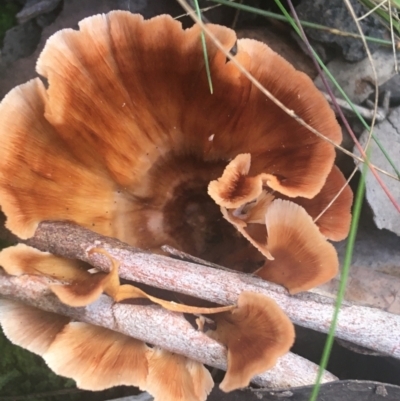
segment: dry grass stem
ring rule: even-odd
[[[37,229],[34,237],[25,242],[41,250],[65,257],[83,260],[104,271],[109,271],[109,260],[104,255],[90,252],[94,248],[102,248],[120,264],[119,275],[125,279],[143,283],[155,287],[182,293],[223,305],[236,304],[240,292],[247,291],[261,293],[274,299],[290,318],[296,324],[322,332],[328,332],[334,308],[334,299],[326,296],[309,292],[291,297],[283,287],[269,283],[259,278],[234,271],[230,272],[149,253],[129,246],[113,238],[105,237],[73,224],[58,222],[42,222]],[[341,310],[336,333],[337,337],[388,355],[400,359],[400,316],[388,313],[377,309],[353,305],[344,305]]]
[[[339,197],[349,184],[353,178],[359,167],[359,163],[357,162],[355,167],[352,172],[347,179],[346,182],[340,189],[327,205],[321,212],[313,221],[314,221],[314,223],[318,221],[327,211]]]
[[[350,105],[346,100],[342,99],[336,97],[335,99],[337,104],[342,108],[349,111],[353,111],[355,108],[361,116],[368,120],[372,120],[375,114],[376,121],[380,122],[385,120],[388,114],[389,109],[384,106],[382,108],[372,109],[357,105],[350,106]],[[329,94],[323,92],[324,97],[332,104],[332,100]],[[398,179],[395,175],[393,178]]]
[[[102,296],[96,302],[86,307],[74,308],[63,305],[49,289],[50,280],[43,277],[21,276],[9,276],[0,272],[0,294],[8,299],[21,302],[47,311],[67,316],[75,320],[110,329],[160,347],[166,350],[183,355],[213,367],[226,370],[226,351],[224,347],[203,333],[194,329],[188,321],[181,314],[168,311],[155,305],[151,306],[115,304],[110,297]],[[261,386],[275,389],[311,385],[315,379],[318,366],[293,353],[288,353],[279,359],[277,365],[269,371],[255,377],[253,382]],[[326,371],[324,378],[325,383],[338,379]]]

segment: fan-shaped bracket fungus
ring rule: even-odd
[[[225,345],[228,351],[228,367],[226,375],[220,385],[220,389],[227,392],[239,388],[247,386],[254,375],[267,370],[275,365],[279,357],[287,353],[293,344],[295,336],[293,324],[276,303],[272,299],[260,294],[249,292],[242,292],[239,297],[237,307],[232,311],[221,313],[213,316],[217,326],[216,330],[207,332],[210,336]]]
[[[134,385],[151,392],[159,400],[204,400],[212,387],[213,382],[209,372],[199,363],[157,348],[152,348],[141,341],[107,329],[73,321],[65,317],[14,302],[0,300],[0,322],[7,337],[13,342],[42,356],[51,369],[58,374],[75,379],[80,388],[91,390],[100,390],[117,385]],[[67,306],[83,306],[95,301],[94,297],[104,292],[117,301],[132,298],[146,298],[171,311],[199,314],[208,314],[218,327],[210,335],[227,347],[228,365],[226,377],[220,388],[226,391],[247,386],[253,376],[271,368],[279,357],[288,351],[293,342],[294,334],[293,326],[285,314],[271,299],[255,293],[241,293],[237,305],[210,308],[182,305],[148,295],[144,291],[129,284],[120,285],[117,273],[118,264],[111,258],[112,266],[109,273],[90,273],[74,262],[20,244],[3,250],[0,254],[0,263],[10,275],[39,275],[66,282],[62,285],[52,284],[49,289]],[[106,251],[94,248],[93,252],[100,252],[109,257]],[[25,329],[28,321],[30,330]],[[95,278],[101,274],[100,279]]]
[[[278,199],[281,195],[270,189],[269,184],[272,176],[265,174],[261,174],[254,176],[247,176],[250,170],[251,154],[240,154],[227,165],[220,179],[210,182],[208,189],[208,193],[221,208],[223,216],[266,257],[265,264],[255,273],[260,277],[284,286],[292,293],[305,291],[332,279],[338,273],[338,260],[336,250],[326,239],[305,209],[293,201]]]
[[[260,276],[283,284],[292,292],[304,290],[333,276],[337,269],[336,253],[324,237],[341,240],[347,233],[350,217],[351,192],[346,188],[325,214],[313,223],[346,181],[333,164],[335,153],[333,146],[308,130],[262,94],[210,40],[206,38],[210,69],[214,84],[214,94],[209,93],[199,26],[184,30],[179,22],[166,14],[146,21],[140,16],[119,10],[105,15],[97,15],[79,22],[79,30],[65,29],[50,37],[37,62],[37,70],[48,82],[48,88],[37,78],[15,88],[0,103],[0,205],[7,218],[7,227],[20,238],[31,238],[41,220],[72,221],[97,233],[113,237],[139,248],[159,251],[160,246],[166,244],[198,257],[239,270],[257,271]],[[83,388],[96,389],[122,384],[130,384],[151,389],[158,400],[204,400],[211,388],[211,380],[203,366],[109,331],[4,303],[0,320],[11,340],[42,355],[56,372],[73,377]],[[342,132],[328,104],[307,76],[299,72],[267,46],[254,40],[237,39],[234,30],[211,24],[210,29],[227,52],[237,43],[235,59],[282,103],[324,136],[339,144]],[[11,274],[38,274],[58,280],[51,288],[61,301],[72,306],[83,306],[95,302],[103,291],[117,301],[131,297],[145,297],[179,314],[186,306],[153,297],[132,286],[120,285],[117,266],[113,262],[109,273],[92,272],[77,262],[34,251],[20,245],[2,253],[0,263]],[[215,335],[228,347],[229,365],[223,388],[227,390],[244,385],[257,370],[267,368],[289,345],[291,338],[287,333],[285,346],[272,347],[264,365],[252,347],[253,338],[239,322],[242,316],[254,336],[266,339],[265,335],[284,326],[292,333],[287,322],[276,323],[276,315],[267,315],[268,302],[245,294],[237,307],[210,311],[191,309],[191,313],[214,313],[218,328]],[[237,369],[240,363],[246,364],[237,341],[246,342],[251,358],[242,375]],[[24,325],[15,321],[29,322],[32,330],[23,334]],[[174,372],[175,387],[171,388],[168,371]],[[236,336],[228,337],[228,327],[235,327]],[[214,201],[207,194],[207,185]]]
[[[132,385],[150,391],[159,400],[182,401],[191,400],[196,401],[205,400],[213,385],[213,381],[208,371],[198,362],[189,360],[183,356],[171,354],[166,351],[150,347],[141,341],[107,329],[83,323],[72,322],[69,318],[18,303],[0,299],[0,323],[6,336],[14,343],[42,356],[51,369],[57,374],[72,378],[76,381],[79,388],[96,391],[119,385]],[[65,284],[54,284],[49,287],[62,302],[70,306],[84,306],[95,301],[103,291],[115,299],[140,298],[148,298],[154,302],[171,310],[190,313],[211,313],[211,308],[199,308],[182,305],[150,296],[140,289],[128,284],[120,286],[117,263],[111,259],[112,265],[109,273],[90,273],[75,261],[64,259],[21,244],[3,250],[0,254],[0,263],[9,275],[39,275],[62,281]],[[213,313],[220,311],[228,311],[234,308],[230,306],[212,309]],[[107,254],[104,250],[97,249],[93,251]]]

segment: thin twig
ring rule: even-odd
[[[398,212],[400,213],[400,206],[397,202],[388,188],[381,178],[372,166],[367,155],[368,150],[376,120],[376,111],[378,107],[379,90],[377,74],[371,53],[369,47],[365,38],[360,24],[357,20],[355,12],[352,5],[349,0],[344,0],[345,3],[349,11],[353,18],[359,32],[362,36],[362,40],[370,63],[373,74],[373,78],[375,89],[374,108],[375,112],[370,126],[368,138],[365,145],[365,152],[364,150],[356,138],[354,138],[356,147],[365,160],[370,170],[386,195]]]
[[[382,2],[378,4],[373,8],[369,10],[369,11],[360,17],[356,18],[358,20],[356,21],[361,21],[366,18],[373,13],[378,9],[385,3],[389,0],[383,0]]]
[[[302,39],[305,44],[311,58],[315,66],[328,93],[328,94],[322,92],[326,99],[332,103],[336,112],[340,117],[342,122],[347,129],[352,138],[356,138],[348,122],[341,109],[340,100],[335,97],[326,78],[324,73],[321,68],[315,56],[315,53],[309,41],[301,24],[292,2],[288,0],[288,4],[292,15],[296,22],[298,29],[301,34]],[[346,182],[335,195],[328,204],[314,220],[315,223],[331,206],[345,189],[356,172],[359,162],[357,162],[357,165],[353,172],[350,176],[346,181]],[[342,102],[350,107],[347,102],[343,101]]]
[[[50,290],[48,285],[55,282],[43,277],[29,276],[10,276],[0,272],[0,294],[9,299],[27,304],[49,312],[65,315],[75,320],[107,328],[160,347],[166,350],[183,355],[213,367],[226,370],[227,363],[225,347],[203,333],[194,329],[182,314],[168,311],[156,305],[151,306],[118,304],[114,303],[110,297],[103,295],[95,302],[87,307],[73,308],[62,304]],[[315,378],[317,369],[316,365],[292,353],[288,353],[280,359],[274,368],[254,378],[253,382],[263,387],[278,388],[287,388],[311,384]],[[326,371],[325,382],[336,380],[336,377]]]
[[[334,308],[334,299],[318,294],[309,292],[291,297],[284,288],[253,276],[242,273],[225,271],[144,252],[112,238],[105,237],[73,224],[60,222],[41,222],[34,237],[24,242],[41,250],[69,258],[75,258],[89,263],[103,271],[109,272],[109,260],[102,254],[89,252],[94,248],[102,248],[120,264],[119,275],[125,279],[143,283],[155,287],[186,294],[223,305],[235,304],[241,292],[246,291],[261,293],[274,299],[287,314],[294,323],[306,327],[322,332],[328,332]],[[400,359],[400,316],[377,309],[352,305],[344,305],[341,310],[336,333],[337,337],[371,349]]]
[[[241,11],[238,7],[235,12],[234,18],[232,23],[231,26],[232,29],[235,29],[239,18],[240,12]],[[239,0],[238,3],[241,4],[243,3],[243,0]]]
[[[340,189],[330,201],[324,208],[317,217],[312,220],[315,224],[325,213],[333,204],[339,197],[341,194],[349,184],[353,178],[359,167],[359,163],[357,163],[352,172],[348,177],[345,184]]]
[[[216,4],[216,5],[206,7],[202,8],[201,7],[201,12],[204,13],[213,9],[217,8],[221,6],[220,4]],[[189,14],[188,13],[184,13],[174,17],[174,19],[178,20],[187,16],[189,16]]]
[[[353,7],[349,0],[344,0],[345,3],[354,21],[361,36],[362,41],[370,64],[373,75],[373,80],[375,89],[374,104],[374,112],[369,131],[369,133],[364,150],[356,138],[354,136],[355,145],[366,160],[366,161],[369,166],[369,161],[365,153],[363,153],[362,149],[367,153],[372,136],[373,130],[375,126],[379,95],[378,77],[372,56],[368,44],[366,40],[359,21],[358,21]],[[391,195],[390,192],[386,192],[386,186],[377,174],[374,174],[377,180],[387,195],[399,212],[400,212],[400,207]]]
[[[376,117],[376,121],[380,122],[385,120],[389,112],[389,107],[386,107],[386,101],[379,109],[378,107],[376,111],[372,108],[367,108],[362,106],[356,105],[351,106],[346,100],[336,97],[335,98],[335,102],[339,107],[348,111],[353,111],[353,109],[356,109],[360,115],[366,119],[371,120],[375,113]],[[332,104],[333,103],[332,99],[330,95],[322,91],[323,96]],[[385,98],[386,100],[386,95]]]
[[[393,15],[391,5],[391,1],[388,1],[388,11],[390,24],[389,24],[391,36],[392,46],[393,55],[394,59],[394,66],[396,74],[398,73],[398,64],[396,50],[395,38],[394,34],[393,19]]]

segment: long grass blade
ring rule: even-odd
[[[321,383],[322,376],[327,366],[332,348],[336,328],[340,310],[344,297],[349,274],[358,227],[365,190],[365,179],[368,169],[366,162],[363,166],[362,173],[356,194],[353,210],[353,215],[343,264],[339,289],[337,295],[334,312],[330,328],[323,352],[317,376],[316,382],[310,397],[309,401],[316,401],[317,399]]]
[[[394,28],[395,32],[396,30],[396,35],[399,36],[400,34],[400,23],[397,21],[393,21],[391,22],[392,17],[392,13],[388,10],[385,10],[381,7],[376,7],[376,5],[374,1],[366,0],[358,0],[362,3],[369,9],[372,9],[376,8],[375,10],[374,12],[391,31],[392,33]],[[389,0],[388,2],[389,4],[393,4],[393,0]],[[393,28],[393,29],[390,28],[391,24]]]
[[[237,3],[233,1],[225,0],[210,0],[210,1],[242,10],[273,18],[291,23],[292,26],[301,38],[301,34],[296,24],[279,1],[275,1],[281,8],[281,10],[284,15],[273,13]],[[341,95],[351,107],[356,116],[357,116],[367,131],[371,128],[359,112],[347,95],[340,86],[318,55],[313,50],[313,54],[321,67],[339,91]],[[393,169],[398,179],[400,180],[400,171],[377,137],[373,133],[372,135],[373,139]],[[332,29],[321,25],[315,24],[300,20],[301,26],[316,28],[331,31],[331,33],[339,33],[342,31],[333,32]],[[348,35],[361,39],[361,35],[351,34]],[[382,41],[387,45],[392,45],[392,42],[388,41]],[[374,39],[373,42],[377,38],[371,38],[365,37],[366,40]],[[361,155],[364,152],[359,148]],[[400,211],[397,205],[394,206]],[[357,139],[355,142],[357,147]],[[375,176],[378,181],[380,180]]]
[[[371,128],[357,110],[352,102],[325,65],[315,51],[312,49],[312,55],[313,55],[324,72],[339,91],[342,96],[348,103],[365,128],[368,132]],[[383,154],[388,161],[395,172],[398,178],[400,179],[400,172],[393,161],[376,136],[372,133],[372,137]],[[300,37],[302,37],[302,34],[295,22],[279,0],[275,0],[276,3],[293,28]],[[361,146],[357,140],[354,135],[353,139],[360,153],[364,156],[364,153]],[[379,176],[376,176],[377,180],[380,181]],[[395,205],[395,206],[399,211],[399,207]],[[349,130],[350,136],[351,134],[351,130]]]
[[[351,129],[348,129],[349,133],[352,137],[358,150],[364,158],[370,169],[372,173],[391,202],[400,214],[400,207],[396,200],[378,174],[376,170],[372,166],[365,154],[364,150],[353,133]],[[311,47],[312,54],[329,77],[338,89],[344,96],[351,106],[354,106],[343,90],[334,78],[328,69],[324,64],[315,51]],[[302,34],[299,28],[293,19],[283,6],[280,0],[274,0],[279,7],[284,15],[286,16],[298,35],[302,38]],[[396,173],[398,178],[400,178],[400,174],[394,163],[375,136],[371,133],[372,137],[380,148],[390,164]],[[360,115],[357,110],[353,109],[357,115],[367,126],[369,131],[371,131],[371,127],[368,126],[365,121]]]
[[[210,69],[207,49],[205,35],[203,31],[201,33],[201,39],[203,50],[205,64],[207,77],[209,85],[210,93],[213,94],[213,87]],[[202,16],[200,8],[198,2],[198,0],[194,0],[194,2],[196,10],[197,15],[200,20],[202,20]]]
[[[278,20],[285,22],[288,22],[285,16],[269,11],[263,10],[236,2],[231,0],[208,0],[221,5],[227,6],[238,9],[242,11],[248,12],[270,18]],[[354,37],[352,38],[361,39],[361,36],[358,34],[350,32],[341,31],[337,29],[314,23],[302,20],[301,21],[301,25],[304,27],[326,31],[336,35]],[[391,46],[392,42],[388,40],[373,37],[365,36],[366,40],[372,42],[387,46]]]

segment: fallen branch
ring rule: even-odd
[[[217,368],[226,370],[226,349],[220,344],[203,333],[194,329],[188,321],[181,314],[168,311],[156,305],[152,306],[117,304],[109,297],[104,295],[97,301],[87,307],[73,308],[62,304],[50,290],[48,285],[55,282],[40,276],[10,276],[0,272],[0,294],[9,299],[22,302],[46,311],[64,315],[76,320],[107,328],[141,340]],[[295,354],[289,353],[279,359],[277,365],[269,371],[255,377],[253,382],[263,387],[283,389],[293,387],[313,384],[315,380],[318,366]],[[325,371],[323,382],[333,381],[338,378]]]
[[[159,255],[151,254],[127,245],[115,239],[102,236],[76,225],[62,222],[42,222],[36,231],[35,236],[26,243],[43,251],[48,251],[57,255],[83,260],[104,271],[109,272],[109,260],[102,254],[89,252],[95,248],[102,248],[120,263],[119,275],[126,279],[143,283],[156,287],[186,294],[199,298],[225,305],[236,303],[239,294],[243,291],[258,292],[273,298],[288,315],[295,324],[322,332],[328,332],[334,308],[334,299],[318,294],[309,292],[291,297],[284,288],[246,274],[216,269]],[[360,306],[344,305],[340,313],[336,334],[337,337],[359,345],[400,359],[400,316],[388,313],[381,310]]]

